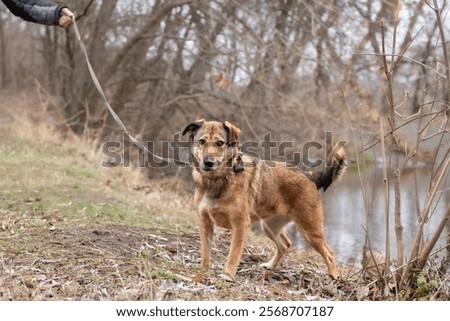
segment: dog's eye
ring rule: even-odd
[[[203,139],[199,139],[198,143],[199,145],[203,145],[207,142]]]
[[[224,145],[226,143],[223,141],[218,141],[217,140],[216,145],[220,147]]]

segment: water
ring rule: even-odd
[[[385,241],[386,235],[385,221],[384,192],[382,184],[382,169],[375,167],[365,172],[370,188],[370,196],[373,200],[369,222],[366,222],[366,213],[359,174],[351,171],[347,172],[339,183],[331,187],[322,195],[325,219],[325,232],[327,240],[334,251],[338,262],[343,263],[348,263],[354,260],[361,261],[363,247],[366,235],[365,230],[369,225],[372,248],[385,254]],[[405,256],[408,256],[415,237],[418,225],[417,221],[415,171],[410,169],[402,172],[401,183],[401,210],[405,251]],[[435,230],[449,203],[450,197],[449,183],[447,181],[445,186],[440,188],[440,200],[433,203],[431,218],[424,228],[424,236],[427,240]],[[419,203],[421,211],[425,203],[430,181],[430,169],[420,169],[417,173]],[[394,210],[394,191],[392,186],[390,190],[390,219],[391,257],[395,258],[397,253],[395,233]],[[306,248],[310,247],[292,225],[289,229],[291,238],[298,248]],[[447,224],[435,248],[444,245],[450,229],[450,223]]]

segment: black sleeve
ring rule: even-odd
[[[60,12],[65,6],[58,4],[52,2],[48,0],[2,0],[4,3],[13,14],[27,21],[34,22],[46,25],[57,25],[59,20]]]

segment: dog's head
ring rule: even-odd
[[[206,121],[202,119],[197,121],[193,122],[186,126],[182,133],[184,135],[188,134],[193,143],[192,148],[192,154],[195,168],[203,173],[222,173],[228,168],[232,168],[235,164],[240,149],[238,139],[241,133],[240,129],[227,121],[222,123],[215,121]]]

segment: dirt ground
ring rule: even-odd
[[[350,281],[333,281],[327,276],[325,267],[314,253],[301,253],[293,249],[277,270],[271,271],[259,268],[259,264],[269,259],[272,249],[265,245],[248,245],[236,279],[232,279],[220,270],[226,258],[229,241],[228,232],[222,231],[217,235],[213,253],[213,270],[203,271],[200,267],[199,249],[200,245],[198,234],[147,228],[136,228],[120,225],[88,226],[81,224],[54,221],[54,217],[24,217],[12,223],[28,231],[24,234],[15,235],[8,226],[3,225],[1,235],[1,250],[0,299],[6,300],[231,300],[317,300],[356,299],[356,289]],[[42,220],[39,228],[25,226],[33,220]],[[2,212],[2,218],[9,214]]]
[[[2,223],[0,234],[0,300],[243,300],[293,300],[297,301],[322,300],[381,300],[381,294],[375,282],[367,278],[359,266],[338,266],[340,280],[334,281],[329,278],[325,265],[317,253],[292,248],[278,267],[271,271],[258,267],[273,255],[273,248],[269,241],[254,234],[247,243],[236,279],[229,278],[222,270],[229,249],[230,233],[224,230],[216,230],[213,251],[212,270],[205,271],[200,266],[200,240],[196,230],[188,232],[182,230],[146,227],[135,227],[119,224],[97,224],[85,219],[60,219],[57,212],[50,213],[27,211],[18,216],[16,212],[1,210]],[[434,294],[432,300],[449,300],[444,287]],[[398,300],[393,292],[383,300]],[[41,200],[23,200],[29,203],[30,208]],[[0,201],[15,205],[9,200],[4,198]]]

